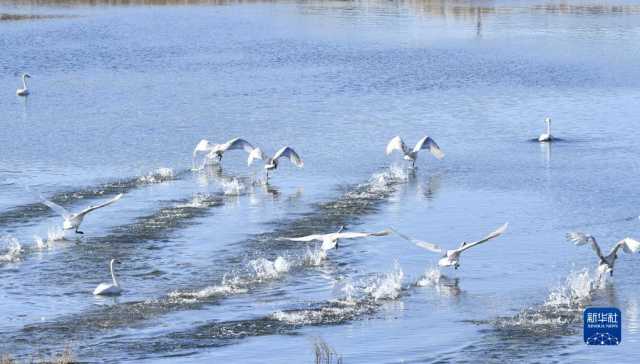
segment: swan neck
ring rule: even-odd
[[[113,282],[113,284],[117,287],[119,287],[119,285],[116,279],[116,278],[113,267],[114,262],[112,261],[111,260],[110,266],[110,270]]]
[[[550,121],[547,121],[546,124],[546,132],[549,136],[550,134]]]
[[[27,88],[26,77],[27,76],[23,74],[22,77],[23,86],[26,91]]]

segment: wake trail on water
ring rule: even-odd
[[[150,173],[140,176],[108,182],[75,190],[71,190],[57,193],[51,196],[47,197],[51,201],[64,207],[68,207],[80,201],[88,201],[128,192],[135,189],[154,184],[181,179],[189,170],[180,171],[176,173],[173,169],[167,168],[158,168]],[[32,220],[55,215],[55,213],[48,207],[40,202],[35,202],[13,207],[0,213],[0,227],[6,227],[18,224],[23,224],[30,223]]]
[[[339,298],[323,302],[313,302],[292,308],[279,310],[269,314],[250,319],[223,321],[214,320],[183,331],[171,332],[163,335],[144,338],[144,346],[135,341],[105,340],[90,345],[86,348],[98,357],[101,351],[119,348],[125,357],[148,356],[164,356],[168,352],[178,354],[182,352],[188,353],[195,349],[218,347],[238,343],[241,339],[267,335],[293,334],[299,329],[310,326],[329,325],[339,325],[376,314],[384,305],[397,301],[407,292],[407,287],[403,287],[404,274],[397,262],[392,271],[383,274],[375,273],[354,284],[347,284],[343,289],[344,295]]]
[[[321,264],[326,258],[326,253],[316,249],[311,249],[306,244],[283,242],[279,237],[300,235],[313,231],[333,230],[337,226],[356,222],[359,217],[376,212],[379,204],[385,201],[393,192],[398,184],[407,182],[407,172],[398,168],[391,168],[374,174],[367,182],[356,185],[342,194],[335,200],[315,205],[314,211],[276,224],[274,231],[262,234],[236,244],[243,252],[234,257],[212,262],[212,266],[227,267],[221,278],[210,277],[205,273],[193,277],[191,288],[173,289],[163,297],[136,302],[127,302],[59,318],[51,322],[28,325],[21,332],[13,333],[8,340],[29,342],[33,340],[55,346],[62,340],[80,340],[86,333],[140,324],[170,312],[199,309],[204,305],[219,304],[220,299],[239,294],[248,294],[261,285]],[[166,235],[166,231],[158,233],[157,226],[163,226],[160,222],[165,214],[161,212],[142,220],[140,227],[127,226],[125,232],[96,239],[89,239],[91,243],[134,243],[141,245],[140,240],[153,239]],[[179,222],[164,224],[164,231],[177,225],[186,223],[183,215]],[[372,297],[384,297],[388,294],[383,291],[371,291]],[[172,207],[170,215],[176,214]],[[219,195],[216,201],[222,201]],[[212,279],[218,282],[211,284]]]

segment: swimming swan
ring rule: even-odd
[[[550,128],[551,119],[548,117],[546,118],[545,119],[546,129],[546,133],[541,134],[538,139],[539,142],[549,142],[553,140],[553,136],[551,135]]]
[[[113,258],[110,262],[110,270],[112,278],[112,284],[106,283],[102,283],[98,285],[95,289],[93,293],[95,295],[108,295],[112,296],[121,294],[123,290],[120,286],[116,279],[113,267],[114,263],[117,264],[122,264],[118,261]]]
[[[23,88],[18,88],[16,91],[16,95],[21,96],[25,96],[29,95],[29,92],[26,81],[26,78],[31,78],[31,76],[29,74],[25,73],[22,76],[22,78]]]

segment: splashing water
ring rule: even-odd
[[[416,286],[420,287],[431,286],[435,286],[439,284],[442,277],[441,270],[437,267],[432,267],[427,269],[422,277],[416,282]]]
[[[601,288],[599,276],[592,276],[587,269],[570,272],[564,283],[550,292],[544,303],[540,306],[524,310],[512,317],[500,318],[495,322],[497,329],[508,330],[513,334],[518,333],[526,335],[571,335],[576,332],[573,324],[581,322],[583,308],[589,304],[595,291]]]
[[[312,267],[321,265],[324,260],[326,257],[326,251],[323,250],[318,248],[313,250],[309,249],[307,246],[307,250],[304,257],[304,265],[307,266],[312,266]]]
[[[378,277],[373,283],[368,285],[364,290],[366,293],[376,301],[386,299],[394,299],[399,296],[402,288],[402,281],[404,274],[398,262],[396,262],[393,271],[385,274],[381,277]]]
[[[256,276],[259,280],[276,278],[282,273],[288,272],[290,268],[290,264],[285,258],[281,257],[277,257],[273,262],[269,260],[264,258],[260,258],[250,261],[250,265],[254,271]]]
[[[158,183],[173,179],[175,175],[174,170],[170,168],[162,167],[152,172],[147,175],[139,177],[138,180],[139,183],[146,183],[150,184],[154,183]]]
[[[601,288],[601,274],[594,277],[590,275],[589,271],[585,269],[585,270],[571,272],[566,279],[564,284],[557,288],[552,290],[544,304],[548,306],[558,306],[583,307],[585,303],[589,301],[594,290]]]
[[[7,263],[16,262],[20,260],[21,255],[22,251],[22,247],[20,243],[16,238],[10,236],[6,236],[1,238],[2,242],[4,246],[1,250],[7,251],[6,253],[0,256],[0,263]]]
[[[230,181],[220,181],[221,186],[225,195],[232,196],[239,196],[245,193],[247,187],[236,178],[234,178]]]

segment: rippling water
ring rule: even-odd
[[[636,130],[640,80],[640,5],[630,1],[422,1],[305,2],[143,1],[138,2],[0,1],[0,36],[0,153],[0,352],[25,360],[70,348],[79,360],[94,362],[311,362],[313,338],[322,337],[349,363],[394,362],[639,362],[640,293],[634,273],[640,266],[638,256],[621,255],[614,277],[601,282],[594,271],[597,261],[591,250],[564,242],[564,233],[578,229],[595,235],[606,246],[626,236],[640,237]],[[437,257],[394,236],[346,241],[325,255],[317,245],[284,241],[278,238],[336,231],[342,224],[351,230],[379,231],[388,227],[448,247],[480,237],[509,220],[507,234],[464,255],[459,271],[437,270]],[[193,146],[203,137],[220,143],[238,135],[272,153],[285,144],[294,147],[306,161],[303,170],[283,162],[265,187],[260,167],[247,168],[244,152],[228,153],[220,166],[191,171]],[[586,305],[618,306],[624,317],[622,345],[604,350],[582,343],[581,312]],[[411,145],[425,134],[432,136],[447,154],[441,162],[424,154],[413,172],[398,158],[383,155],[387,140],[401,134]],[[87,216],[79,242],[72,233],[61,241],[60,217],[37,201],[40,194],[74,211],[120,194],[122,201]],[[126,292],[118,298],[97,298],[91,294],[96,285],[109,280],[108,263],[113,257],[122,261],[116,272]],[[542,132],[546,115],[553,118],[552,132],[562,140],[547,146],[530,141]],[[32,74],[28,99],[14,96],[21,71]]]

